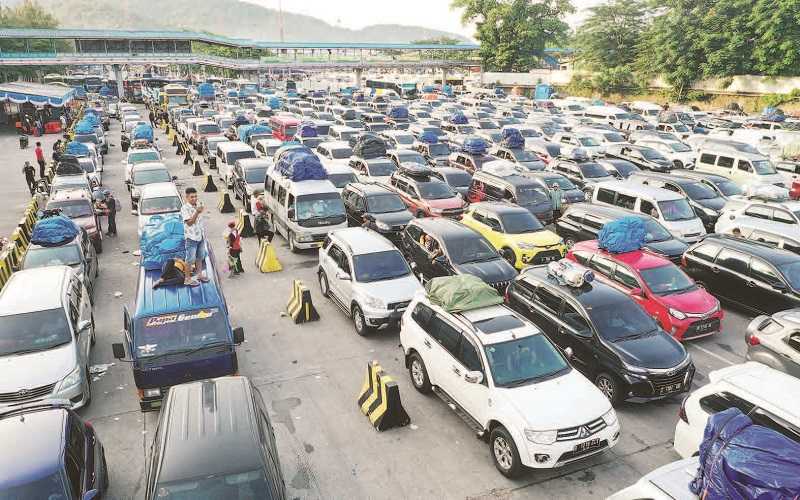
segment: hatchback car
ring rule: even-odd
[[[417,217],[433,216],[438,217],[460,217],[466,205],[465,199],[448,184],[435,177],[427,166],[420,167],[416,164],[405,164],[402,168],[393,173],[390,178],[390,184],[399,194],[410,211]]]
[[[343,188],[342,195],[349,226],[353,227],[366,226],[384,236],[395,244],[399,243],[401,232],[413,218],[402,199],[394,190],[382,184],[374,183],[350,183]]]
[[[58,246],[45,246],[30,244],[20,268],[29,269],[55,265],[68,266],[75,270],[76,275],[81,278],[89,293],[93,297],[95,280],[99,274],[99,264],[97,255],[86,230],[81,228],[78,236],[71,241]]]
[[[60,211],[61,215],[65,216],[71,219],[88,233],[97,253],[102,253],[102,245],[103,235],[99,220],[94,208],[91,196],[88,192],[82,189],[74,189],[72,190],[61,190],[54,194],[51,194],[46,206],[46,211],[55,210]]]
[[[138,234],[140,237],[144,227],[154,216],[164,216],[168,214],[176,214],[180,212],[182,205],[182,198],[175,184],[171,182],[157,182],[159,183],[147,184],[141,190],[141,195],[138,207]]]
[[[771,316],[762,315],[755,318],[748,325],[745,336],[747,347],[746,359],[750,361],[756,361],[793,376],[800,378],[800,309],[796,308],[775,313]]]
[[[125,165],[125,180],[126,182],[131,180],[132,171],[135,165],[145,162],[159,162],[163,160],[160,152],[154,148],[146,147],[148,148],[133,148],[128,151],[126,158],[123,162]]]
[[[133,213],[137,210],[142,188],[149,184],[171,182],[178,178],[171,175],[165,164],[158,162],[144,162],[136,165],[132,172],[131,180],[129,184],[131,197],[131,209]]]

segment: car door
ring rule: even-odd
[[[711,267],[711,272],[712,276],[706,284],[715,294],[720,295],[729,300],[741,304],[750,300],[749,295],[753,290],[745,284],[749,281],[748,270],[748,263],[751,258],[747,255],[742,253],[728,248],[723,248],[721,252],[718,254],[714,263]]]
[[[428,322],[426,330],[433,340],[428,357],[425,361],[427,371],[432,382],[452,397],[457,388],[454,379],[453,367],[455,363],[454,355],[457,351],[462,333],[439,314],[435,312]]]
[[[751,257],[748,274],[749,278],[746,282],[748,297],[748,304],[762,313],[770,314],[798,306],[790,294],[786,293],[789,289],[779,273],[771,264],[758,257]]]
[[[593,334],[591,327],[580,308],[568,301],[564,301],[560,313],[560,322],[558,336],[559,340],[558,345],[563,350],[569,347],[573,353],[570,363],[580,371],[590,377],[595,374],[597,367],[596,361],[598,357]]]
[[[476,420],[483,425],[486,421],[489,404],[489,391],[487,377],[487,371],[483,366],[477,345],[471,341],[464,332],[461,332],[459,343],[455,353],[452,353],[452,361],[448,375],[452,380],[448,383],[451,387],[450,395]],[[468,372],[479,372],[483,374],[483,379],[479,383],[467,381],[466,376]]]

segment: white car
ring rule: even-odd
[[[318,277],[322,294],[330,299],[352,318],[356,332],[360,335],[367,335],[374,330],[396,325],[414,295],[422,290],[422,286],[414,276],[404,257],[391,242],[376,232],[363,228],[346,228],[332,231],[319,251]]]
[[[320,158],[323,164],[328,165],[335,165],[348,166],[349,160],[353,155],[353,151],[348,142],[344,141],[327,141],[321,143],[316,147],[315,152]]]
[[[400,339],[412,384],[421,393],[435,392],[481,437],[488,437],[489,448],[496,467],[506,477],[515,477],[525,468],[553,468],[600,453],[616,445],[620,434],[619,422],[610,402],[599,389],[569,364],[566,356],[534,325],[501,303],[503,299],[498,295],[496,304],[458,312],[450,312],[436,304],[424,293],[418,293],[401,319]],[[483,295],[497,294],[488,284]],[[437,297],[436,303],[446,302],[444,297]],[[453,286],[462,286],[463,281],[457,281]],[[444,279],[461,280],[463,276]],[[482,282],[476,279],[476,288]]]
[[[646,146],[656,150],[673,163],[676,169],[689,169],[693,168],[696,156],[696,152],[688,145],[682,142],[651,138],[640,139],[635,142],[636,145]]]
[[[175,176],[171,176],[170,172],[164,164],[160,162],[144,162],[136,165],[132,172],[131,180],[128,186],[130,190],[131,198],[131,210],[133,214],[137,213],[139,200],[141,196],[142,189],[147,185],[155,183],[171,182],[177,179]]]
[[[553,135],[551,142],[557,143],[561,148],[562,155],[566,157],[570,157],[573,151],[580,149],[584,151],[591,157],[596,157],[602,155],[605,151],[605,147],[593,137],[587,134],[570,132],[561,132]]]
[[[133,168],[136,164],[144,162],[157,162],[162,160],[160,152],[154,148],[133,148],[128,150],[126,158],[121,161],[125,164],[125,181],[130,182]]]
[[[715,233],[732,233],[732,228],[747,229],[756,229],[783,235],[796,240],[800,238],[800,202],[796,201],[772,202],[752,199],[748,200],[735,199],[728,202],[724,208],[722,214],[717,221],[715,227]]]
[[[605,500],[698,500],[697,496],[690,491],[689,484],[695,477],[699,464],[699,460],[696,456],[667,464],[658,468],[647,474],[634,484],[610,496]]]
[[[142,187],[138,205],[138,235],[141,236],[143,228],[153,216],[157,215],[164,216],[170,214],[179,214],[182,206],[182,198],[177,188],[173,182],[157,182],[159,183],[148,184]]]
[[[757,362],[746,362],[714,371],[709,374],[709,383],[690,394],[682,404],[674,435],[674,448],[681,457],[686,458],[696,455],[703,437],[707,421],[710,415],[735,406],[749,416],[756,424],[765,426],[777,431],[800,443],[800,398],[796,397],[800,392],[800,379],[796,378]]]

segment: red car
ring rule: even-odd
[[[795,179],[792,183],[789,193],[789,197],[794,200],[796,200],[800,199],[800,181],[799,181]]]
[[[408,207],[409,211],[417,217],[446,217],[460,219],[467,205],[463,197],[454,190],[450,185],[431,175],[427,167],[417,168],[401,168],[391,174],[390,183]]]
[[[576,243],[567,253],[567,258],[591,268],[598,279],[614,286],[627,293],[670,334],[679,340],[702,337],[721,331],[721,322],[723,315],[719,301],[703,288],[699,286],[677,266],[667,259],[643,250],[614,254],[598,248],[597,239]]]

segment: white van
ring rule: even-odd
[[[721,146],[707,142],[698,150],[695,162],[695,170],[721,175],[730,179],[740,186],[764,184],[770,184],[788,188],[788,183],[786,177],[777,171],[768,158],[762,155],[736,150],[727,145]]]
[[[634,101],[630,106],[632,112],[640,115],[649,122],[655,124],[658,122],[658,115],[664,110],[660,105],[646,101]]]
[[[601,124],[606,124],[619,129],[623,121],[630,119],[630,113],[621,108],[613,106],[589,106],[584,111],[583,116],[590,118]]]
[[[269,212],[271,222],[276,231],[286,239],[292,252],[302,249],[320,248],[327,235],[328,231],[348,227],[344,205],[339,191],[330,180],[316,180],[294,181],[284,176],[273,166],[267,171],[264,196]]]
[[[258,157],[256,151],[250,146],[240,141],[220,142],[216,149],[216,164],[219,176],[224,182],[226,188],[231,189],[233,186],[233,178],[232,173],[235,162],[240,159],[254,158]]]
[[[641,185],[637,183],[614,181],[597,183],[592,194],[592,203],[620,207],[649,215],[657,219],[676,237],[690,243],[697,241],[703,237],[706,233],[703,223],[692,208],[687,199],[680,194],[669,190]]]

